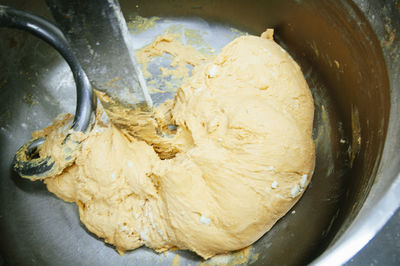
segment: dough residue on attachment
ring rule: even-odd
[[[312,96],[299,66],[272,38],[273,31],[269,30],[262,37],[242,36],[229,43],[218,55],[209,61],[197,66],[189,80],[179,88],[174,100],[157,107],[151,117],[157,126],[157,136],[129,127],[120,130],[101,118],[99,110],[94,128],[82,142],[82,149],[74,163],[59,175],[44,180],[48,189],[64,200],[78,204],[81,222],[92,232],[117,248],[120,253],[145,245],[159,252],[171,249],[189,249],[206,258],[249,246],[264,234],[297,202],[310,181],[314,167],[315,151],[312,135],[312,127],[314,110]],[[46,137],[47,147],[51,146],[52,138]]]

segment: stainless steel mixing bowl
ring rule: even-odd
[[[244,1],[234,0],[172,0],[162,1],[148,0],[143,1],[121,1],[122,12],[128,20],[137,15],[166,17],[179,24],[190,25],[209,32],[211,39],[210,44],[218,48],[230,39],[231,27],[258,35],[268,27],[275,27],[277,40],[300,64],[314,96],[316,109],[314,131],[317,153],[316,169],[311,184],[298,204],[252,247],[253,258],[248,262],[258,265],[299,265],[309,263],[330,265],[344,263],[370,240],[400,205],[399,157],[400,110],[399,41],[396,30],[400,29],[399,2],[386,0],[367,1],[327,0]],[[85,229],[80,223],[76,206],[62,201],[48,192],[42,183],[22,180],[9,168],[15,151],[29,139],[32,131],[48,125],[57,114],[75,110],[74,83],[67,64],[51,47],[26,33],[0,28],[0,102],[1,177],[0,182],[0,224],[2,261],[11,264],[52,265],[137,265],[170,264],[175,255],[179,253],[181,263],[194,265],[202,260],[192,252],[180,251],[158,254],[146,248],[141,248],[121,256]],[[44,1],[31,1],[13,0],[0,3],[38,14],[52,20]]]

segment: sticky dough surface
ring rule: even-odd
[[[246,247],[261,237],[297,202],[310,180],[314,166],[314,144],[312,140],[313,100],[310,91],[299,67],[289,55],[272,40],[271,34],[265,34],[261,37],[247,36],[238,38],[226,46],[213,60],[196,68],[193,75],[185,85],[178,89],[175,99],[157,108],[152,119],[158,123],[158,137],[151,136],[145,131],[134,134],[118,129],[107,122],[102,122],[99,115],[94,129],[87,135],[82,143],[82,149],[75,162],[60,175],[45,179],[48,189],[64,200],[77,203],[81,221],[89,230],[113,245],[121,252],[145,245],[158,251],[163,251],[173,248],[192,250],[204,258]],[[52,138],[48,134],[46,147],[51,147]],[[167,126],[171,124],[178,126],[175,131]]]

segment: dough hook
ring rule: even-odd
[[[32,14],[7,7],[1,7],[1,26],[10,27],[25,30],[44,40],[58,50],[68,63],[72,71],[77,88],[77,107],[72,129],[83,132],[88,129],[90,116],[95,107],[95,101],[91,84],[99,91],[104,92],[110,97],[111,101],[100,100],[107,113],[113,113],[114,108],[124,109],[128,111],[137,107],[146,110],[153,105],[152,100],[147,90],[144,78],[136,59],[126,24],[117,0],[69,1],[47,0],[47,3],[59,25],[61,30],[47,21]],[[32,140],[20,148],[14,159],[14,168],[21,176],[33,179],[42,179],[60,172],[75,160],[74,150],[79,149],[79,143],[72,143],[67,135],[64,142],[65,162],[55,167],[55,162],[50,158],[37,158],[39,146],[45,142],[43,138]],[[113,121],[116,126],[120,126],[117,121]]]
[[[96,100],[90,83],[84,71],[77,60],[62,32],[52,24],[44,19],[30,13],[4,6],[0,6],[0,27],[6,27],[18,29],[26,31],[45,41],[57,50],[67,62],[72,72],[74,80],[76,84],[77,102],[74,119],[71,128],[72,130],[84,132],[89,129],[91,118],[96,106]],[[44,138],[34,139],[22,146],[17,152],[13,162],[13,167],[16,172],[23,177],[29,178],[33,180],[38,179],[42,179],[62,171],[66,166],[74,160],[74,151],[79,148],[80,144],[72,141],[67,135],[63,146],[68,147],[63,150],[65,154],[65,165],[56,165],[53,159],[49,157],[42,158],[38,157],[38,149],[45,139]]]

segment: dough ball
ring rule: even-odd
[[[271,31],[262,37],[244,36],[236,39],[225,47],[212,61],[195,68],[193,75],[187,83],[179,89],[173,102],[154,110],[159,124],[174,123],[178,130],[157,139],[144,133],[134,138],[111,125],[98,124],[83,142],[82,150],[74,164],[59,175],[45,180],[49,190],[65,200],[78,203],[81,220],[89,230],[113,245],[121,252],[145,245],[159,251],[175,248],[192,250],[204,258],[243,248],[253,243],[269,230],[299,199],[309,182],[314,168],[315,150],[312,138],[313,101],[309,88],[299,67],[289,54],[273,41]]]

